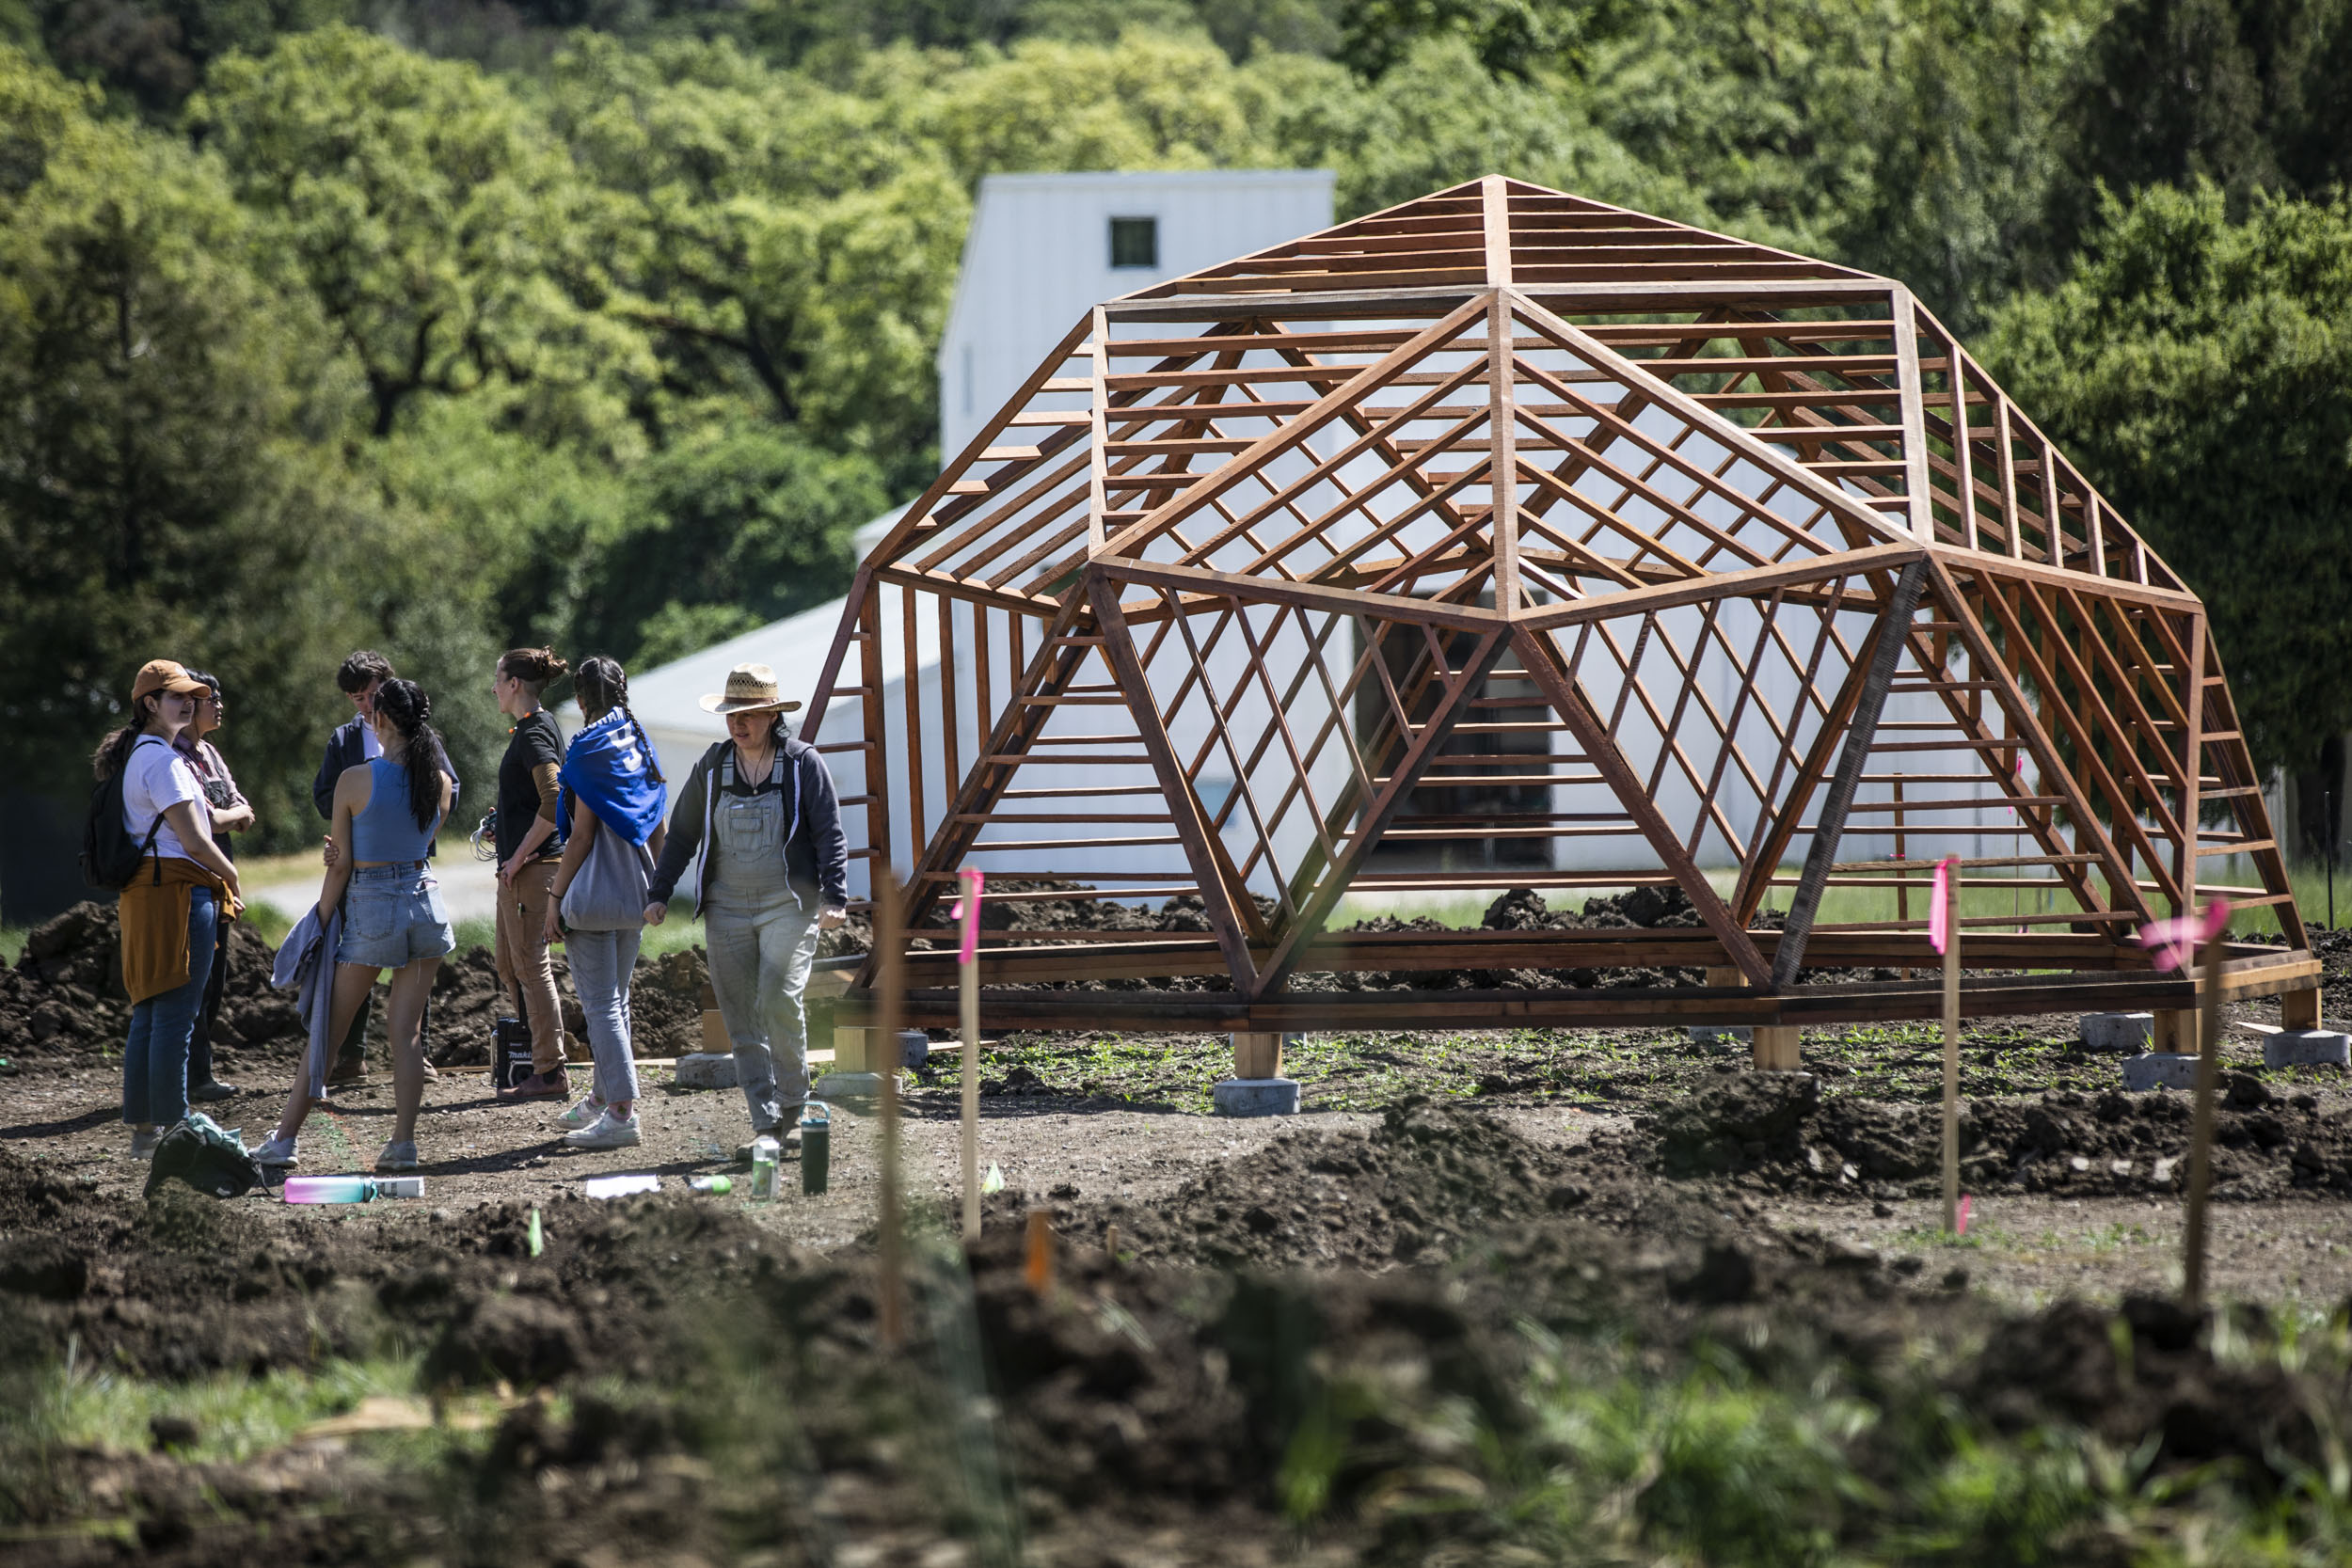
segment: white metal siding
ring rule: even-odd
[[[964,250],[957,290],[939,356],[942,461],[953,459],[1059,340],[1096,304],[1153,283],[1290,241],[1332,225],[1331,171],[1222,171],[995,175],[984,178]],[[1152,269],[1110,267],[1109,221],[1113,217],[1149,216],[1157,219],[1158,266]]]

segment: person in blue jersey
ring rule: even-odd
[[[585,724],[569,741],[560,771],[557,831],[566,846],[555,874],[544,935],[552,942],[561,929],[595,1061],[590,1093],[556,1119],[566,1128],[565,1145],[593,1150],[634,1147],[641,1141],[635,1107],[638,1093],[628,1006],[629,989],[643,932],[649,880],[663,846],[667,793],[657,754],[628,705],[626,673],[615,659],[589,657],[574,673],[575,691]]]
[[[421,1028],[427,998],[441,958],[454,948],[454,934],[426,858],[436,832],[454,800],[455,781],[441,739],[429,721],[431,704],[423,689],[411,681],[389,677],[376,686],[367,721],[379,754],[344,769],[333,789],[331,856],[315,913],[322,927],[340,910],[342,920],[333,985],[330,1037],[341,1039],[383,970],[392,971],[388,1015],[394,1073],[395,1111],[391,1136],[375,1161],[378,1172],[412,1171],[419,1165],[415,1131],[424,1083]],[[315,1064],[307,1061],[298,1069],[280,1123],[255,1156],[264,1166],[291,1167],[297,1160],[296,1139],[313,1102]]]

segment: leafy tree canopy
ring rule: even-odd
[[[2344,611],[2352,602],[2352,204],[2259,199],[2244,223],[2231,221],[2225,192],[2207,182],[2188,192],[2153,188],[2128,204],[2110,198],[2090,249],[2055,293],[2020,299],[1998,316],[1987,348],[1996,373],[2207,603],[2251,744],[2262,761],[2311,767],[2325,740],[2352,729],[2352,627]]]

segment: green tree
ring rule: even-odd
[[[1296,57],[1260,57],[1246,71],[1242,100],[1290,165],[1331,166],[1337,173],[1335,199],[1343,215],[1373,211],[1494,171],[1686,221],[1709,222],[1713,216],[1696,190],[1640,161],[1590,119],[1581,100],[1551,86],[1495,77],[1481,68],[1468,40],[1440,38],[1424,40],[1373,84],[1361,86],[1335,67]]]
[[[160,122],[175,116],[213,61],[230,53],[265,51],[279,35],[352,19],[352,0],[22,0],[53,63],[71,76],[98,83],[113,102]]]
[[[635,668],[825,601],[845,589],[853,567],[850,536],[887,504],[878,467],[866,458],[820,451],[765,422],[704,432],[646,462],[634,477],[632,511],[618,536],[596,541],[570,631],[570,645],[582,654],[611,653]]]
[[[2233,222],[2221,189],[2203,182],[2186,193],[2160,187],[2106,205],[2104,227],[2059,290],[2016,301],[1998,315],[1986,352],[2003,381],[2206,602],[2249,737],[2261,763],[2312,768],[2323,744],[2352,728],[2352,625],[2344,611],[2352,602],[2352,204],[2258,198],[2245,222]]]
[[[1589,6],[1554,0],[1350,0],[1343,18],[1339,57],[1364,76],[1377,78],[1404,61],[1420,41],[1434,39],[1458,40],[1467,45],[1486,72],[1526,79],[1564,69],[1588,34],[1616,30],[1625,21],[1625,8],[1607,0]]]
[[[628,285],[612,308],[659,343],[660,381],[644,401],[663,439],[753,410],[818,445],[867,453],[891,467],[894,484],[912,487],[930,476],[936,415],[930,367],[950,293],[969,202],[944,163],[930,150],[888,132],[879,106],[768,68],[727,44],[668,44],[632,53],[612,40],[585,36],[557,62],[547,98],[554,127],[598,191],[600,232]]]
[[[2240,216],[2258,190],[2316,197],[2352,178],[2352,4],[2345,0],[2124,0],[2106,20],[2092,40],[2065,117],[2063,143],[2070,177],[2053,192],[2053,214],[2060,243],[2067,244],[2099,216],[2100,185],[2121,191],[2155,182],[2182,187],[2207,179],[2226,193]]]
[[[266,57],[224,59],[188,107],[189,129],[226,161],[240,198],[265,220],[366,379],[368,433],[387,436],[418,397],[492,395],[506,420],[555,437],[602,439],[626,419],[633,391],[656,373],[645,340],[613,306],[613,285],[590,238],[606,231],[591,209],[595,198],[546,128],[501,84],[469,64],[428,60],[387,40],[341,27],[286,38]]]
[[[305,434],[345,399],[323,324],[305,296],[275,287],[253,264],[259,237],[215,165],[165,136],[93,117],[94,100],[13,51],[0,56],[0,712],[23,785],[77,796],[87,781],[80,759],[121,713],[133,671],[148,657],[171,657],[218,672],[234,691],[235,735],[223,738],[273,832],[308,832],[289,811],[309,775],[327,692],[318,679],[360,627],[339,586],[384,522],[376,502]]]

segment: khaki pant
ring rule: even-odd
[[[558,863],[549,859],[523,866],[511,884],[501,884],[495,938],[501,985],[511,991],[519,988],[532,1038],[533,1072],[546,1076],[562,1069],[564,1057],[561,1006],[544,930]]]

